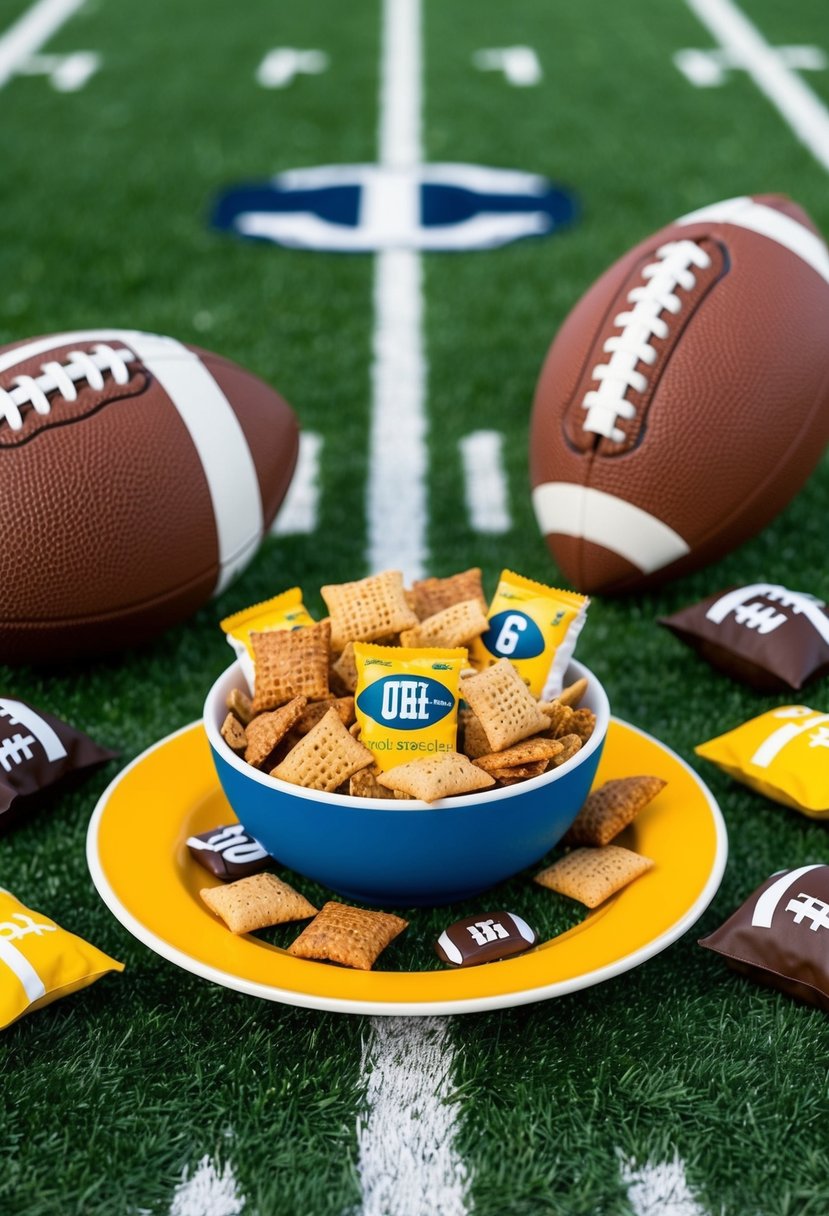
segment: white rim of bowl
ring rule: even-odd
[[[571,659],[566,675],[570,682],[586,677],[596,716],[596,725],[590,738],[574,757],[560,767],[511,786],[448,797],[429,803],[419,800],[387,800],[329,793],[289,783],[260,771],[237,756],[221,736],[218,722],[226,716],[227,711],[224,700],[220,702],[219,691],[234,673],[240,684],[247,684],[238,661],[232,664],[215,680],[206,697],[203,714],[203,723],[209,742],[221,758],[241,775],[269,789],[275,789],[292,797],[329,804],[335,798],[336,804],[386,812],[391,810],[397,813],[479,805],[513,798],[528,790],[550,785],[585,762],[606,736],[610,720],[610,706],[604,687],[591,670],[575,659]]]

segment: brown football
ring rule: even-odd
[[[0,553],[0,661],[11,663],[60,660],[134,645],[187,616],[228,583],[252,557],[287,491],[298,455],[298,428],[292,411],[275,391],[237,364],[167,337],[126,330],[95,330],[33,338],[0,348],[0,509],[3,543]]]
[[[717,559],[766,525],[793,497],[820,460],[829,437],[829,252],[810,219],[796,204],[781,196],[733,198],[685,216],[630,250],[593,285],[569,315],[548,352],[536,392],[531,426],[530,467],[535,513],[558,567],[583,592],[621,592],[654,584]]]

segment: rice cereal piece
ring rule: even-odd
[[[247,746],[247,738],[244,726],[233,713],[229,712],[226,716],[220,729],[221,736],[232,750],[238,753],[243,753]]]
[[[308,732],[276,767],[272,769],[270,775],[291,783],[332,793],[358,770],[374,763],[374,755],[351,735],[334,708],[330,708],[322,719]]]
[[[470,708],[463,708],[459,714],[459,722],[462,732],[463,745],[461,749],[471,760],[491,752],[491,746],[487,738],[482,725],[476,714]]]
[[[315,916],[318,910],[301,893],[271,873],[259,873],[219,887],[204,888],[200,892],[201,898],[214,914],[218,915],[234,934],[245,934],[261,928]]]
[[[336,698],[332,697],[324,700],[308,702],[302,714],[296,723],[295,730],[300,736],[308,733],[322,718],[329,708],[335,708],[344,726],[349,726],[355,721],[354,700],[352,696]]]
[[[548,761],[555,757],[562,749],[562,745],[556,740],[538,737],[525,740],[501,752],[491,753],[477,758],[474,763],[486,771],[491,773],[495,770],[522,766],[540,761]]]
[[[664,780],[656,776],[644,775],[610,780],[589,794],[585,802],[563,840],[564,844],[599,846],[606,845],[631,823],[637,815],[667,785]]]
[[[274,709],[301,694],[310,700],[320,700],[329,696],[328,673],[329,660],[330,626],[326,620],[294,630],[274,630],[251,633],[255,667],[255,684],[253,702],[253,713]]]
[[[523,739],[547,730],[549,726],[548,718],[539,710],[537,703],[509,659],[502,658],[491,666],[460,682],[462,695],[479,719],[489,742],[491,751],[500,751]]]
[[[228,695],[226,699],[226,708],[236,716],[243,726],[247,725],[253,716],[253,711],[250,697],[242,690],[238,688],[234,688]]]
[[[571,707],[576,705],[580,702],[588,688],[588,680],[583,677],[578,679],[571,684],[562,689],[556,698],[560,703]]]
[[[405,601],[401,571],[388,571],[354,582],[322,586],[320,590],[331,615],[331,647],[336,652],[341,652],[349,641],[374,641],[394,635],[417,624],[417,616]]]
[[[400,644],[405,647],[435,647],[456,648],[464,645],[489,629],[489,623],[478,600],[470,599],[453,605],[420,622],[420,624],[409,630],[403,631],[400,636]]]
[[[492,787],[495,783],[493,778],[475,765],[465,756],[455,752],[450,752],[422,758],[399,765],[381,774],[378,779],[381,785],[393,790],[399,790],[412,797],[429,803],[441,798],[458,795]]]
[[[561,766],[581,749],[583,745],[581,737],[575,734],[567,734],[559,737],[556,741],[562,745],[562,750],[551,760],[551,767],[555,768]]]
[[[247,743],[244,757],[246,762],[260,769],[265,767],[278,746],[298,720],[305,708],[307,701],[306,697],[296,697],[287,704],[276,710],[260,714],[253,718],[246,729]]]
[[[480,568],[476,567],[443,578],[433,577],[415,581],[411,591],[413,605],[418,617],[423,620],[455,604],[472,599],[477,600],[486,614],[487,604],[483,591]]]
[[[288,953],[297,958],[328,961],[366,971],[370,970],[382,951],[409,925],[406,920],[386,912],[365,910],[330,900],[288,948]]]
[[[590,908],[596,907],[652,867],[654,861],[630,850],[613,845],[607,845],[601,848],[578,848],[567,854],[535,876],[534,882],[578,901]]]

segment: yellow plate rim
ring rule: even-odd
[[[641,729],[613,716],[608,739],[626,731],[665,765],[676,765],[692,783],[700,810],[708,816],[713,853],[704,859],[705,878],[693,897],[661,931],[599,966],[553,981],[537,983],[537,975],[521,984],[528,959],[537,972],[539,952],[589,934],[580,944],[618,931],[613,923],[623,911],[634,912],[638,924],[643,916],[642,890],[650,875],[646,874],[607,902],[568,932],[521,956],[483,967],[412,973],[380,972],[361,973],[297,959],[255,937],[234,939],[234,950],[268,951],[276,972],[290,970],[293,983],[264,983],[214,963],[164,937],[146,924],[147,910],[136,909],[108,873],[100,845],[101,829],[144,770],[177,746],[190,743],[187,737],[196,731],[204,740],[204,757],[219,791],[201,721],[196,721],[154,743],[124,768],[104,791],[91,816],[87,836],[87,862],[94,885],[111,912],[132,935],[162,957],[180,967],[210,981],[256,997],[310,1009],[366,1015],[421,1016],[457,1014],[506,1008],[562,996],[605,981],[636,967],[669,946],[697,921],[718,890],[727,860],[727,833],[719,806],[703,780],[677,753]],[[419,986],[435,987],[439,995],[411,1000],[410,984],[416,977]],[[140,862],[143,870],[165,860],[145,853]],[[203,907],[205,925],[215,925],[215,918]],[[409,986],[399,999],[394,994],[395,987],[404,987]],[[236,818],[228,806],[227,819]],[[138,809],[132,822],[142,819]],[[311,970],[295,972],[297,966]],[[204,885],[211,883],[205,872]],[[498,988],[499,975],[505,982]]]

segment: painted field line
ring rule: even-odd
[[[219,1173],[209,1156],[205,1155],[199,1163],[194,1173],[190,1175],[186,1167],[182,1174],[182,1179],[176,1188],[168,1216],[240,1216],[245,1206],[245,1198],[239,1194],[232,1166],[227,1162]]]
[[[374,286],[375,327],[373,340],[372,411],[367,502],[369,572],[374,573],[390,568],[401,569],[408,582],[425,574],[427,517],[426,486],[427,465],[425,400],[427,373],[422,330],[422,276],[420,255],[413,249],[400,248],[381,251],[376,255]],[[421,130],[421,17],[419,0],[384,0],[378,161],[385,169],[401,171],[400,206],[410,206],[413,194],[405,181],[405,172],[422,161]],[[389,221],[397,227],[400,215],[389,215]]]
[[[271,529],[272,535],[307,535],[316,531],[319,511],[320,477],[319,472],[323,441],[319,434],[312,432],[302,432],[296,469],[288,492]]]
[[[498,535],[509,531],[512,524],[508,501],[507,481],[503,461],[503,436],[500,432],[480,430],[461,438],[460,445],[467,510],[471,527],[481,533]]]
[[[657,1164],[647,1163],[639,1168],[620,1154],[620,1172],[634,1216],[708,1216],[691,1191],[686,1177],[684,1163],[676,1152],[672,1161]]]
[[[453,1055],[450,1043],[450,1022],[443,1017],[406,1018],[382,1017],[371,1019],[370,1028],[363,1042],[362,1070],[366,1080],[366,1111],[358,1123],[358,1172],[362,1189],[360,1216],[467,1216],[467,1178],[466,1168],[454,1148],[454,1112],[451,1104]]]
[[[769,45],[759,31],[732,0],[685,0],[689,7],[732,59],[747,71],[757,86],[772,103],[799,139],[825,169],[829,172],[829,112],[817,96],[786,62],[785,58]]]
[[[59,28],[80,9],[86,0],[37,0],[0,38],[0,88],[6,85],[21,64],[37,52]]]

